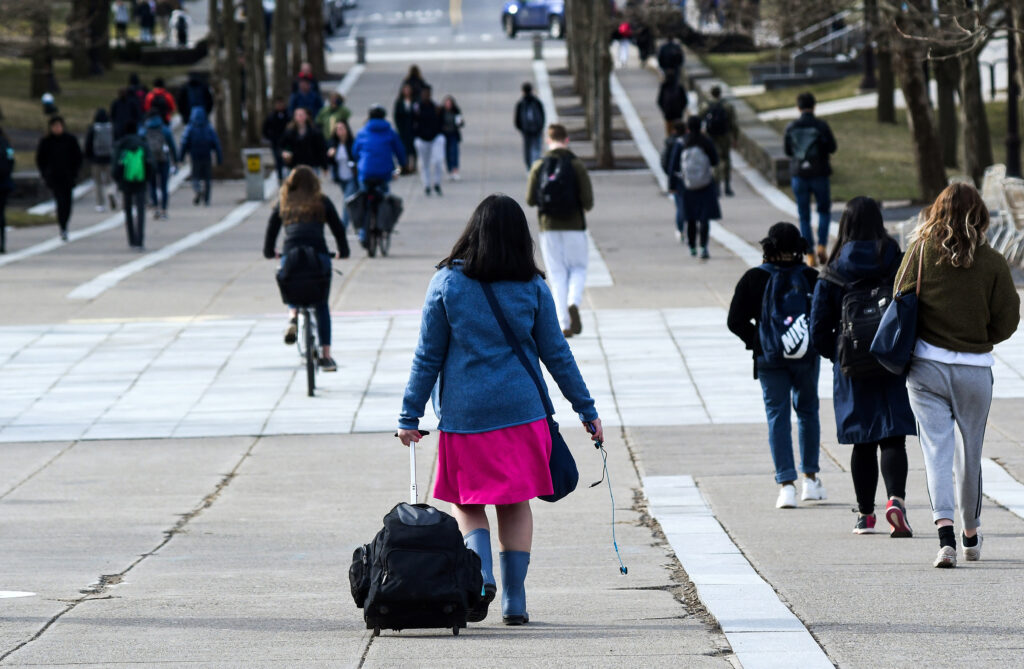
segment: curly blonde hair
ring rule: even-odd
[[[985,233],[990,223],[988,210],[978,191],[971,185],[964,183],[953,183],[946,187],[931,205],[921,212],[922,219],[912,234],[912,242],[923,241],[934,241],[940,250],[937,265],[947,260],[953,267],[970,268],[973,264],[976,249],[986,242]]]
[[[293,170],[285,180],[279,191],[279,213],[284,225],[302,222],[322,222],[325,217],[325,211],[320,181],[315,172],[309,166],[301,165]]]

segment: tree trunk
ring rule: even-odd
[[[91,0],[90,33],[94,73],[101,74],[103,69],[109,69],[113,64],[113,55],[110,49],[110,34],[111,10],[110,3],[105,0]]]
[[[89,20],[90,4],[89,0],[71,0],[70,9],[67,20],[67,38],[71,52],[77,56],[72,58],[70,75],[71,79],[84,79],[90,75],[89,58],[85,57],[89,48]]]
[[[40,0],[30,8],[31,31],[32,37],[31,62],[30,96],[37,99],[48,91],[53,92],[55,77],[52,67],[52,53],[50,39],[50,22],[51,8],[49,0]]]
[[[955,95],[960,78],[959,67],[959,62],[954,56],[933,62],[933,70],[937,85],[938,132],[940,140],[944,166],[955,169],[958,165],[957,149],[959,134]]]
[[[586,95],[587,83],[587,70],[589,35],[587,0],[569,0],[569,19],[567,23],[567,30],[571,31],[573,44],[571,52],[570,70],[573,75],[575,92],[582,97]]]
[[[226,82],[228,86],[228,127],[223,135],[224,143],[224,168],[231,175],[241,172],[241,158],[242,132],[244,123],[242,105],[242,85],[243,81],[239,50],[238,24],[235,20],[234,0],[224,0],[221,18],[223,29],[225,47],[224,52]]]
[[[245,104],[246,111],[245,142],[246,146],[258,146],[260,142],[261,121],[264,115],[265,101],[265,68],[262,68],[265,39],[263,35],[262,4],[260,0],[244,0],[246,17],[243,40],[246,65],[246,88],[247,92]]]
[[[612,147],[611,99],[609,78],[612,68],[612,63],[606,37],[610,26],[607,3],[593,3],[593,10],[591,28],[592,32],[593,74],[592,106],[593,110],[592,125],[596,166],[602,169],[609,169],[615,164]]]
[[[895,52],[895,63],[898,69],[902,92],[906,101],[909,125],[911,129],[920,196],[926,202],[932,202],[946,186],[946,179],[940,142],[937,136],[928,97],[923,65],[924,59],[921,50],[913,43],[902,39]]]
[[[311,65],[314,77],[318,80],[326,79],[327,72],[325,56],[323,9],[323,0],[303,0],[305,40],[305,48],[307,59]]]
[[[877,74],[877,93],[878,99],[876,111],[876,120],[880,123],[896,123],[896,114],[894,98],[895,88],[895,82],[892,53],[889,44],[883,44],[883,39],[887,39],[880,35],[876,52]]]
[[[273,97],[287,100],[291,91],[291,77],[292,69],[289,64],[288,52],[290,44],[290,37],[289,28],[291,24],[290,9],[291,2],[282,2],[277,4],[274,12],[272,24],[272,61]]]
[[[304,61],[303,50],[305,42],[305,37],[303,33],[301,3],[296,0],[291,9],[290,14],[290,33],[291,39],[289,63],[289,77],[294,78],[298,73],[301,65]]]
[[[978,63],[978,50],[966,51],[960,55],[960,81],[961,111],[963,119],[964,166],[966,174],[971,176],[976,185],[980,186],[985,168],[994,163],[990,132],[982,95],[982,83]]]

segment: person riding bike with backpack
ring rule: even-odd
[[[824,357],[833,361],[833,397],[838,443],[853,444],[850,465],[859,513],[853,532],[857,534],[873,533],[876,522],[874,502],[879,470],[877,451],[881,450],[881,470],[888,500],[885,514],[893,537],[911,537],[912,531],[906,517],[905,502],[908,467],[905,436],[916,434],[915,420],[909,402],[905,376],[892,374],[879,364],[869,349],[885,309],[891,301],[894,280],[903,256],[896,241],[887,233],[878,203],[868,197],[856,197],[848,202],[839,224],[838,238],[815,287],[811,313],[811,336],[814,346]]]
[[[386,111],[381,105],[372,105],[369,110],[367,123],[357,134],[352,147],[352,158],[356,165],[360,192],[366,192],[371,187],[378,189],[382,193],[389,192],[389,183],[397,166],[406,165],[406,154],[401,140],[398,134],[386,119]],[[352,221],[359,229],[359,239],[362,246],[366,247],[367,231],[362,221]]]
[[[278,202],[273,208],[266,231],[263,250],[266,259],[281,258],[282,267],[291,264],[296,273],[313,272],[327,278],[325,291],[315,303],[316,323],[321,350],[318,359],[319,368],[330,373],[338,369],[330,354],[331,342],[331,318],[328,304],[330,271],[330,256],[324,234],[324,224],[329,227],[337,245],[335,257],[340,259],[349,257],[350,251],[343,226],[336,210],[330,199],[322,193],[320,181],[311,167],[300,165],[291,172],[280,189]],[[284,343],[290,345],[296,342],[298,330],[296,305],[289,305],[289,322],[284,335]],[[309,256],[303,252],[311,248],[318,267],[299,267]],[[275,253],[276,239],[283,225],[285,234],[282,253]]]
[[[701,117],[691,116],[687,121],[687,132],[676,144],[669,161],[669,190],[677,194],[677,207],[682,206],[687,222],[687,241],[691,256],[696,257],[698,240],[701,248],[700,257],[705,260],[709,258],[708,243],[710,220],[722,218],[713,171],[714,166],[718,163],[718,156],[714,145],[708,137],[701,133]]]
[[[716,85],[710,89],[711,101],[703,107],[699,116],[704,119],[705,131],[714,144],[719,158],[719,162],[715,170],[715,179],[726,196],[733,196],[735,192],[731,188],[731,148],[737,143],[739,132],[734,106],[722,99],[722,88]]]
[[[129,247],[142,252],[144,248],[146,189],[151,177],[152,163],[148,147],[143,137],[139,135],[134,121],[128,121],[125,126],[126,134],[115,144],[112,171],[113,179],[122,193],[126,229]]]
[[[797,106],[801,116],[786,127],[784,138],[784,153],[791,158],[790,165],[791,185],[797,204],[801,232],[808,243],[807,263],[812,266],[827,261],[826,246],[828,242],[831,217],[830,177],[831,171],[829,156],[837,150],[837,144],[829,125],[814,115],[815,99],[812,93],[806,92],[797,96]],[[813,193],[818,214],[817,244],[811,227],[810,198]]]
[[[154,211],[154,218],[167,218],[168,188],[172,167],[176,174],[178,167],[178,154],[173,134],[157,112],[150,111],[143,126],[139,131],[147,145],[150,162],[149,199]]]
[[[817,271],[805,265],[802,259],[808,245],[792,223],[779,222],[773,225],[761,243],[765,263],[747,271],[737,283],[728,313],[727,327],[754,353],[754,376],[761,384],[769,432],[769,443],[775,468],[775,480],[780,486],[775,508],[795,508],[797,504],[795,483],[798,477],[793,455],[791,419],[791,405],[797,414],[801,472],[804,476],[802,500],[825,500],[827,496],[819,476],[820,431],[818,389],[820,359],[810,340],[809,315]]]

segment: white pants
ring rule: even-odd
[[[446,143],[444,135],[440,134],[431,141],[416,138],[413,142],[417,153],[421,178],[424,188],[430,188],[441,183],[444,164]]]
[[[541,231],[540,236],[540,247],[556,309],[559,322],[563,330],[568,329],[570,322],[568,312],[568,305],[578,305],[582,302],[585,285],[589,249],[585,231]]]

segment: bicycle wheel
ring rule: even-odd
[[[387,231],[380,231],[380,247],[381,255],[385,257],[389,255],[391,240],[391,232]]]
[[[307,393],[310,397],[314,396],[315,384],[316,358],[316,346],[311,319],[308,311],[304,310],[303,329],[302,337],[305,344],[305,356],[307,383]]]

